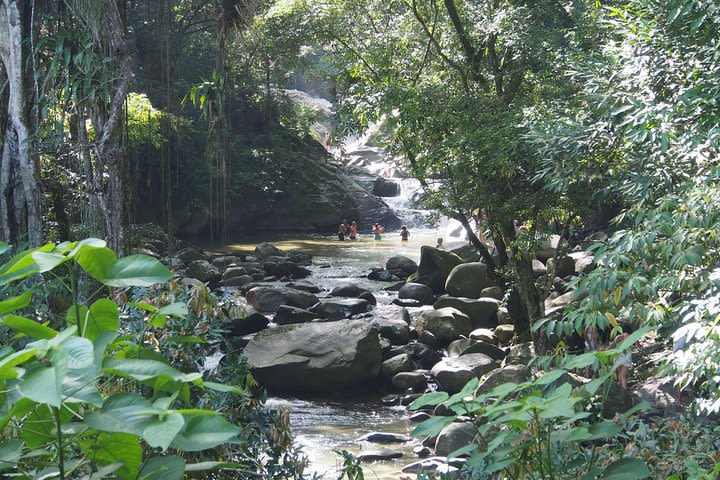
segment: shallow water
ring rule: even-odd
[[[267,404],[272,407],[285,406],[290,412],[291,426],[295,440],[310,460],[309,474],[323,475],[327,479],[335,479],[341,464],[341,457],[333,450],[346,450],[357,455],[363,446],[354,441],[368,432],[381,431],[410,435],[413,425],[408,421],[409,413],[405,407],[389,407],[382,404],[378,395],[368,397],[295,399],[291,398],[270,398]],[[441,231],[433,229],[412,229],[409,241],[401,242],[398,231],[386,233],[381,241],[372,240],[372,235],[361,235],[357,241],[340,241],[334,236],[310,235],[284,235],[273,237],[245,238],[225,246],[222,250],[252,253],[257,243],[267,241],[284,250],[297,249],[313,254],[312,274],[307,280],[328,290],[342,283],[350,281],[373,292],[380,304],[390,303],[396,294],[381,290],[389,283],[368,280],[366,276],[372,267],[383,267],[388,258],[395,255],[402,255],[419,261],[421,245],[435,246],[438,235],[448,239]],[[411,449],[420,444],[419,438],[405,444],[389,444],[385,446],[404,452],[401,459],[364,463],[365,478],[383,480],[398,479],[402,467],[417,460]]]

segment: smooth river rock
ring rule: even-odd
[[[402,286],[398,292],[398,299],[411,299],[416,300],[425,305],[431,305],[434,301],[434,295],[432,289],[425,285],[417,283],[408,283]]]
[[[494,298],[473,298],[445,296],[440,298],[434,303],[434,307],[438,309],[446,307],[451,307],[460,311],[470,318],[472,325],[472,329],[485,328],[491,329],[498,325],[497,313],[500,305],[500,301]]]
[[[288,325],[260,332],[249,342],[244,351],[251,371],[262,384],[272,390],[294,392],[321,392],[334,393],[343,389],[358,389],[365,390],[371,388],[380,375],[382,355],[377,329],[362,320],[345,321]]]
[[[494,282],[488,277],[486,264],[478,262],[460,264],[454,267],[447,278],[445,285],[445,289],[449,295],[456,297],[480,298],[484,289],[490,287],[494,286]]]
[[[461,336],[467,336],[472,330],[472,325],[469,317],[458,310],[453,308],[441,308],[434,310],[427,310],[422,312],[417,320],[418,331],[427,331],[433,334],[437,341],[441,345],[446,345]]]
[[[473,378],[480,378],[485,374],[499,367],[499,363],[488,356],[480,353],[476,353],[454,358],[445,358],[431,369],[431,374],[436,380],[441,390],[451,393],[456,393],[460,391],[465,384]]]
[[[367,300],[356,298],[327,298],[312,306],[309,310],[314,313],[319,317],[332,321],[348,318],[365,312],[370,308],[370,304]]]
[[[246,295],[246,299],[251,306],[256,310],[260,312],[274,312],[282,305],[287,305],[302,308],[307,308],[316,304],[319,300],[315,295],[305,291],[279,286],[268,287],[260,286],[249,290]]]
[[[456,255],[447,251],[428,246],[421,246],[421,257],[417,272],[409,277],[408,281],[415,283],[420,283],[428,286],[437,294],[444,293],[447,279],[453,269],[463,261]]]

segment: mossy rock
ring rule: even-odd
[[[418,271],[409,277],[407,282],[419,283],[430,287],[435,294],[445,293],[445,284],[450,273],[456,266],[462,263],[462,259],[457,255],[447,251],[428,246],[421,246],[421,256]]]

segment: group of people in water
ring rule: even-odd
[[[341,242],[345,240],[346,236],[352,241],[357,240],[358,236],[358,226],[356,220],[349,223],[344,218],[338,227],[338,238]],[[384,227],[377,222],[373,227],[372,232],[375,240],[382,240],[382,235],[385,231]],[[402,225],[400,232],[401,241],[408,241],[409,239],[410,233],[405,225]]]

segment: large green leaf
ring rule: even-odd
[[[20,390],[24,396],[36,402],[53,406],[59,408],[61,405],[61,385],[57,378],[56,369],[52,367],[40,367],[34,369],[26,375],[20,386]]]
[[[107,277],[109,271],[117,259],[115,253],[110,249],[106,247],[99,247],[88,244],[83,244],[78,246],[77,252],[75,256],[77,262],[83,269],[87,273],[95,279],[101,282]]]
[[[18,374],[17,370],[15,367],[23,363],[27,360],[35,356],[38,350],[34,348],[27,348],[25,349],[7,356],[0,360],[0,379],[17,378]]]
[[[602,480],[639,480],[647,478],[651,476],[651,473],[646,464],[639,460],[632,458],[624,458],[614,462],[605,468],[603,472],[598,478]]]
[[[15,469],[21,457],[23,445],[22,441],[18,440],[7,440],[0,443],[0,471],[5,471]]]
[[[0,255],[1,255],[7,251],[11,248],[12,248],[11,245],[8,244],[0,241]]]
[[[94,342],[103,332],[117,332],[120,324],[118,307],[114,302],[106,298],[98,300],[92,304],[86,317],[82,330],[84,337]]]
[[[18,332],[28,336],[34,339],[50,339],[56,336],[59,333],[55,330],[30,319],[11,314],[4,317],[1,322],[6,326]]]
[[[64,401],[68,403],[90,403],[99,407],[103,404],[103,400],[97,389],[97,383],[100,376],[100,367],[95,362],[94,344],[88,339],[79,337],[70,337],[62,343],[52,357],[57,364],[63,363],[67,366],[65,374],[61,380]]]
[[[198,415],[186,418],[185,426],[180,434],[176,437],[172,443],[173,447],[187,452],[206,450],[227,443],[237,436],[241,430],[237,427],[228,422],[225,418],[219,415]]]
[[[171,276],[170,271],[160,262],[155,258],[145,255],[133,255],[117,260],[108,270],[105,278],[101,279],[101,282],[109,286],[121,288],[136,286],[140,287],[149,286],[169,280]]]
[[[54,244],[48,244],[37,249],[23,251],[19,253],[6,263],[0,266],[0,286],[26,277],[39,272],[39,268],[33,258],[33,253],[38,252],[51,252],[54,248]]]
[[[150,447],[160,448],[165,452],[177,435],[182,429],[185,423],[184,416],[176,412],[172,412],[164,417],[160,417],[146,426],[143,433],[143,437]]]
[[[114,394],[107,399],[99,410],[86,414],[85,421],[96,430],[107,432],[132,433],[139,436],[143,434],[145,428],[153,422],[158,416],[168,414],[167,410],[161,409],[151,404],[145,399],[134,393],[123,392]]]
[[[432,405],[437,405],[443,402],[449,398],[448,393],[438,391],[425,394],[415,400],[410,404],[409,409],[414,410],[418,409],[425,406]]]
[[[10,298],[10,299],[0,302],[0,316],[16,311],[29,305],[31,301],[31,295],[30,290],[26,290],[24,293],[18,296]]]
[[[153,457],[146,462],[136,480],[182,480],[184,475],[185,467],[184,460],[178,456],[164,456],[160,457]]]
[[[142,448],[140,440],[136,435],[125,433],[101,433],[93,438],[83,442],[80,445],[85,454],[95,463],[102,466],[107,466],[115,464],[119,462],[123,465],[116,471],[117,477],[122,480],[134,480],[138,475],[143,462],[142,457]]]
[[[21,435],[27,446],[32,449],[38,448],[52,443],[57,440],[57,436],[56,421],[54,413],[48,405],[42,404],[36,404],[26,418],[23,423],[25,427],[21,431]],[[59,417],[63,425],[72,419],[73,415],[66,409],[59,409]]]
[[[429,436],[433,437],[440,433],[441,430],[454,421],[454,417],[450,416],[436,416],[422,422],[416,426],[412,433],[413,436],[418,437],[424,437]]]

